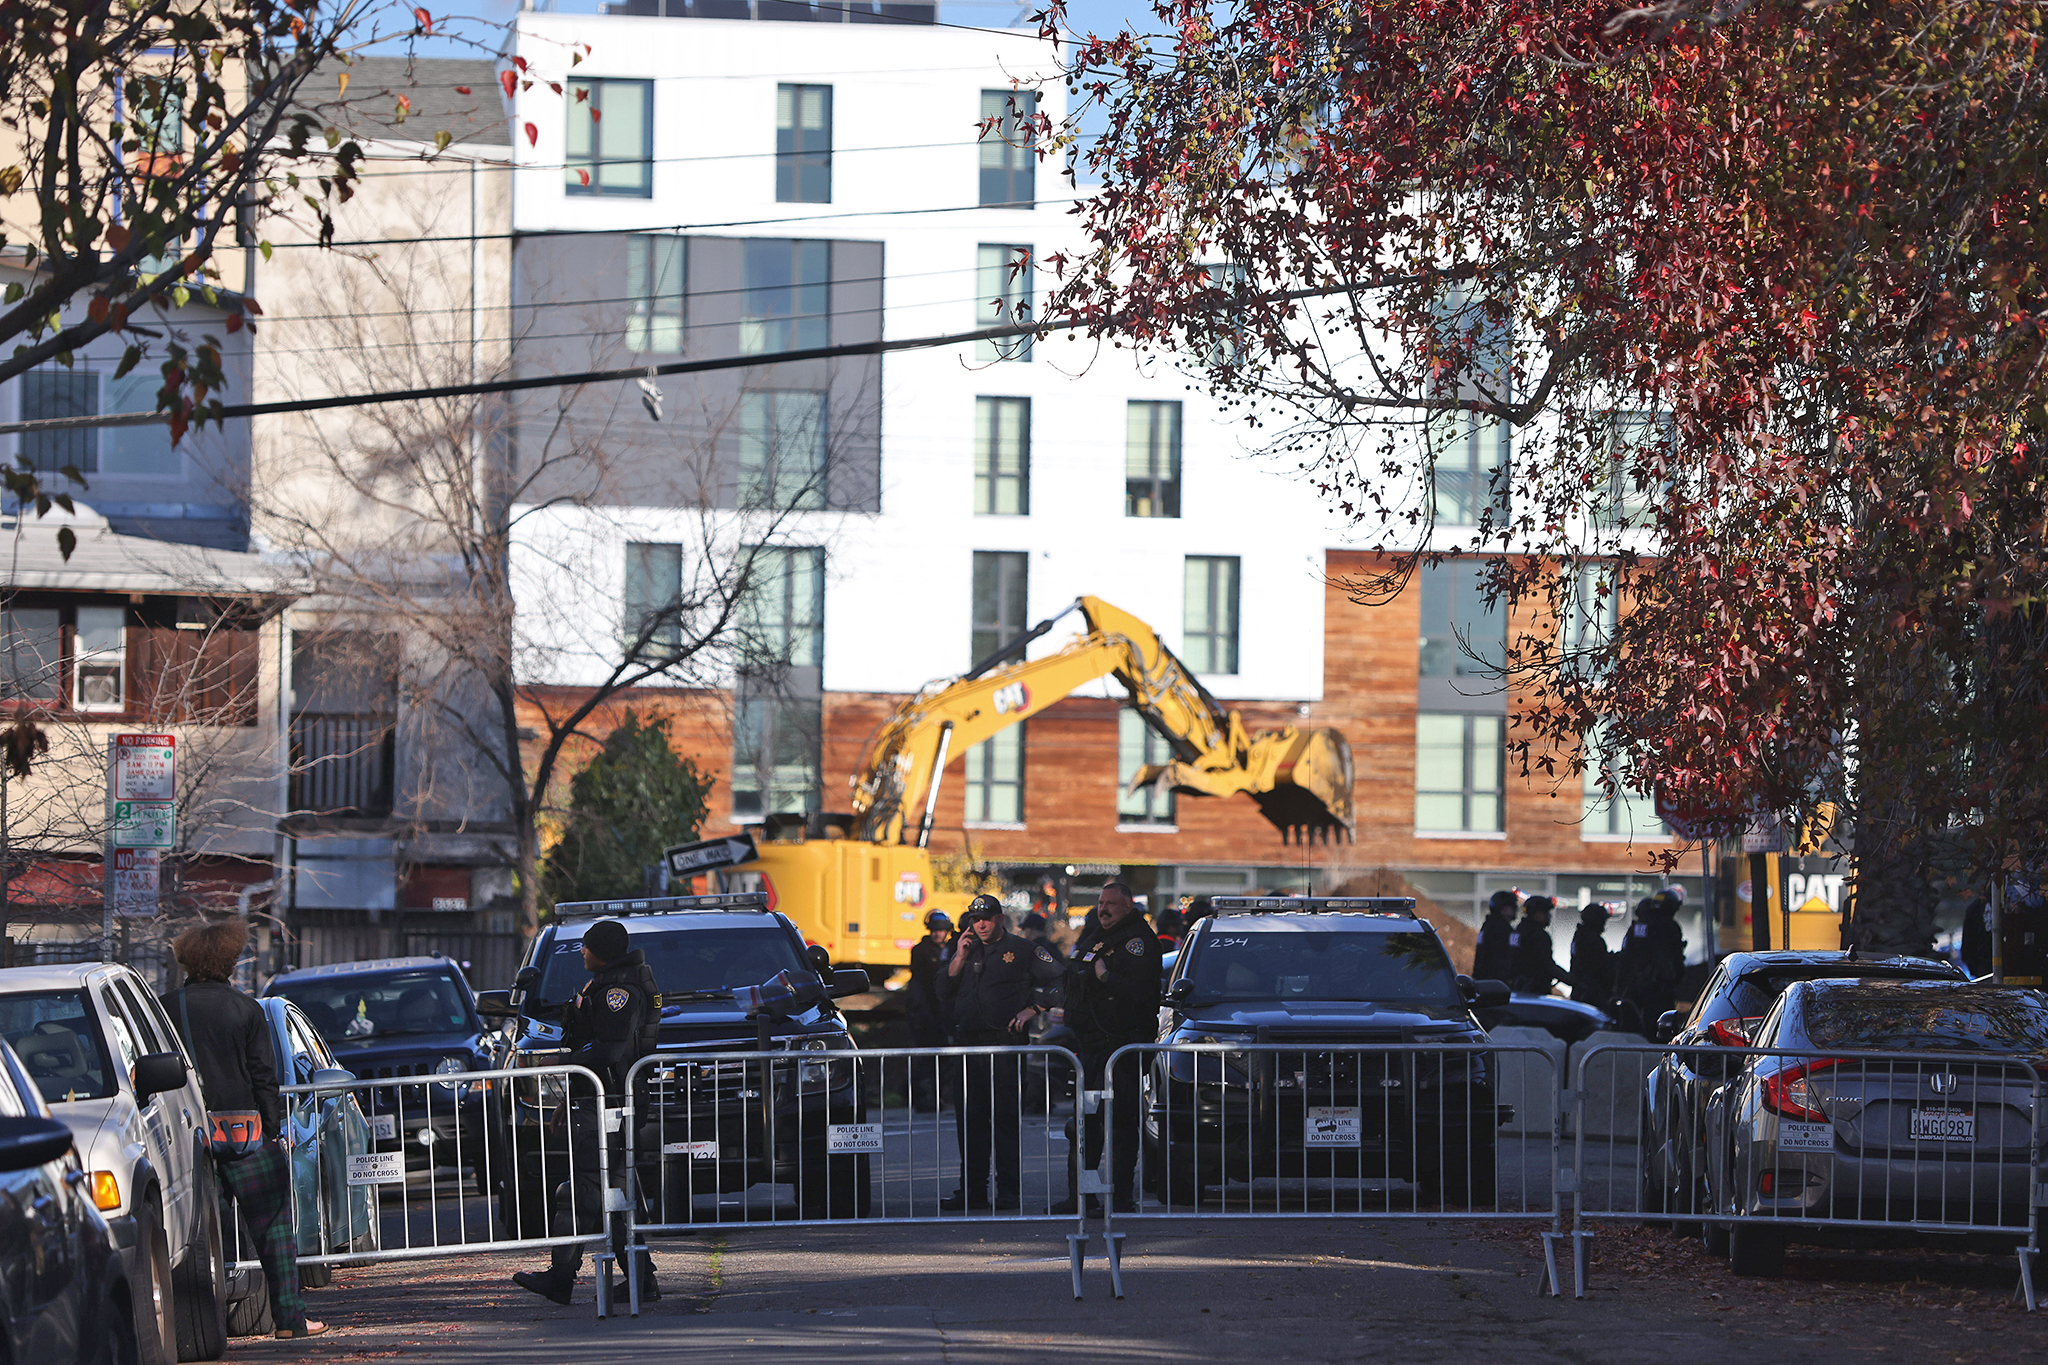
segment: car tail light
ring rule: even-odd
[[[1715,1045],[1738,1048],[1747,1048],[1756,1027],[1762,1020],[1762,1016],[1750,1017],[1733,1017],[1711,1022],[1707,1029],[1708,1036]]]
[[[92,1195],[96,1208],[104,1212],[119,1208],[122,1202],[118,1178],[115,1172],[107,1170],[95,1170],[90,1175]]]
[[[1825,1123],[1830,1120],[1810,1092],[1809,1081],[1813,1073],[1842,1064],[1842,1059],[1824,1058],[1805,1061],[1764,1078],[1763,1102],[1767,1108],[1785,1117],[1800,1120]]]

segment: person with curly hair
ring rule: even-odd
[[[245,1155],[214,1154],[221,1192],[223,1228],[233,1228],[237,1209],[251,1236],[267,1280],[276,1337],[283,1339],[305,1338],[327,1332],[327,1324],[307,1319],[301,1292],[290,1213],[291,1177],[289,1158],[281,1142],[284,1114],[266,1018],[257,1002],[230,983],[234,969],[250,937],[249,921],[236,917],[188,927],[173,940],[172,951],[187,979],[183,988],[164,997],[165,1008],[182,1033],[210,1113],[256,1112],[261,1118],[261,1137]]]

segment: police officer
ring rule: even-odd
[[[1555,902],[1550,896],[1536,895],[1526,899],[1521,920],[1510,933],[1510,973],[1508,980],[1512,990],[1537,995],[1548,994],[1554,981],[1567,977],[1557,966],[1549,927]]]
[[[958,1044],[971,1047],[1015,1045],[1026,1041],[1031,1024],[1057,1001],[1061,966],[1051,950],[1009,931],[1000,902],[986,894],[974,897],[962,916],[961,933],[938,983],[938,996],[951,1005]],[[939,1205],[945,1211],[990,1208],[989,1185],[991,1158],[994,1166],[994,1209],[1006,1210],[1020,1207],[1019,1135],[1021,1074],[1019,1056],[983,1053],[965,1058],[963,1093],[957,1103],[962,1160],[962,1187]]]
[[[1584,908],[1571,942],[1570,957],[1573,999],[1590,1003],[1603,1010],[1611,1010],[1614,1004],[1615,967],[1613,957],[1605,942],[1605,925],[1612,914],[1607,904],[1595,902]]]
[[[1640,900],[1615,963],[1620,1015],[1624,1028],[1647,1036],[1661,1016],[1673,1008],[1677,986],[1683,974],[1685,942],[1675,923],[1677,899],[1662,894]]]
[[[1123,1045],[1154,1042],[1158,1033],[1162,949],[1125,882],[1113,880],[1105,883],[1090,923],[1076,942],[1066,970],[1064,1021],[1076,1036],[1075,1050],[1082,1063],[1086,1089],[1102,1090],[1109,1057]],[[1114,1089],[1113,1191],[1117,1212],[1135,1212],[1135,1173],[1139,1142],[1139,1068],[1136,1057],[1126,1057],[1118,1069]],[[1072,1215],[1078,1208],[1078,1174],[1083,1158],[1069,1124],[1069,1198],[1051,1212]],[[1103,1138],[1102,1115],[1088,1116],[1085,1133],[1085,1166],[1092,1170],[1099,1165]]]
[[[1507,981],[1513,969],[1512,952],[1509,940],[1513,927],[1512,922],[1521,898],[1516,891],[1504,889],[1494,893],[1490,898],[1487,913],[1479,931],[1472,972],[1474,979]]]
[[[949,1039],[946,1003],[939,998],[938,984],[953,937],[952,919],[943,911],[934,910],[924,918],[928,933],[910,949],[910,982],[905,994],[912,1047],[944,1047]],[[940,1086],[936,1085],[937,1060],[911,1059],[911,1089],[914,1107],[929,1112],[938,1109]]]
[[[593,975],[565,1010],[563,1020],[570,1064],[587,1067],[603,1080],[607,1102],[616,1104],[624,1093],[625,1077],[636,1060],[655,1051],[659,1036],[661,1004],[657,983],[640,950],[631,950],[627,926],[616,920],[601,920],[586,929],[580,942],[584,965]],[[598,1140],[607,1141],[612,1185],[623,1189],[626,1175],[621,1136],[603,1136],[593,1097],[583,1096],[571,1104],[571,1172],[569,1205],[555,1209],[555,1236],[598,1231],[604,1226],[604,1188],[597,1148]],[[568,1304],[585,1255],[581,1242],[555,1246],[548,1271],[515,1273],[513,1283],[561,1304]],[[652,1260],[643,1250],[638,1258],[641,1299],[659,1299]],[[623,1223],[613,1228],[613,1250],[626,1265]]]

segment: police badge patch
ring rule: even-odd
[[[620,987],[612,987],[606,991],[606,1005],[613,1012],[621,1011],[627,1007],[630,997],[627,989]]]
[[[1143,951],[1143,945],[1140,939],[1135,937],[1127,941],[1126,947],[1128,951],[1134,954],[1142,955]]]
[[[1002,960],[1006,963],[1011,963],[1015,961],[1015,952],[1006,952],[1003,956]]]

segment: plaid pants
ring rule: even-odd
[[[255,1244],[255,1251],[265,1273],[275,1329],[301,1330],[305,1325],[305,1308],[297,1272],[295,1239],[289,1207],[292,1192],[289,1156],[275,1139],[265,1141],[256,1152],[238,1159],[215,1159],[221,1192],[223,1230],[232,1229],[237,1209]]]

